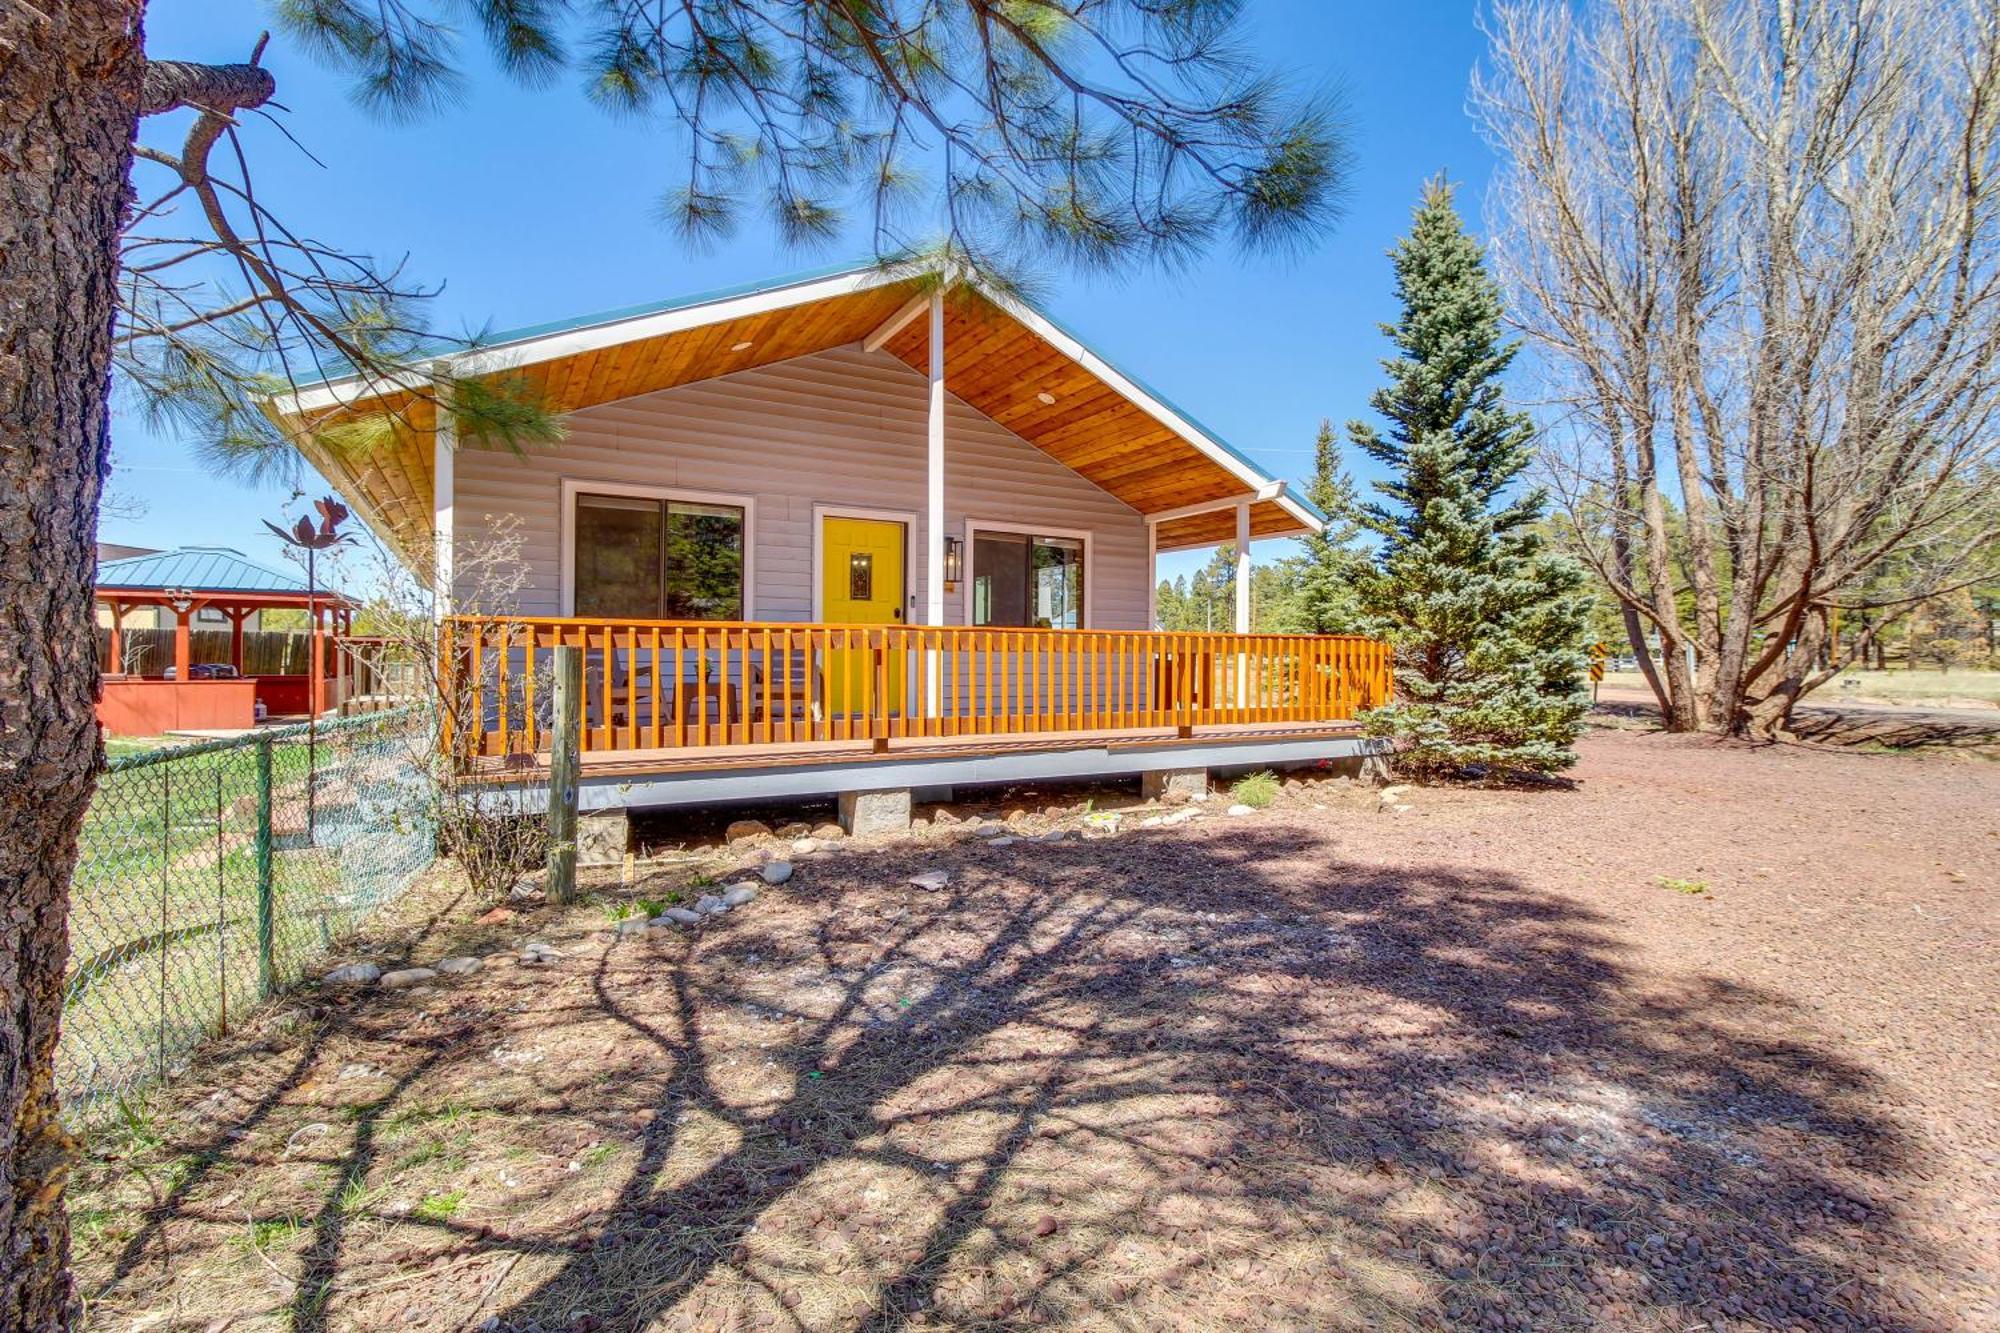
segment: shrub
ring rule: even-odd
[[[1277,778],[1271,771],[1260,771],[1239,777],[1229,790],[1234,802],[1254,808],[1268,807],[1275,799],[1281,787]]]

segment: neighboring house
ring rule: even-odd
[[[158,553],[158,549],[132,545],[99,541],[96,545],[96,556],[100,568],[109,562]],[[160,608],[147,606],[126,610],[119,620],[120,628],[126,630],[155,629],[163,626]],[[111,606],[99,601],[95,609],[97,626],[108,629],[113,623]],[[164,623],[171,624],[170,618]]]
[[[621,764],[618,781],[586,775],[586,806],[646,805],[747,795],[908,787],[920,739],[1004,731],[1043,739],[1035,762],[995,765],[969,745],[925,787],[992,776],[1132,771],[1358,752],[1347,719],[1387,688],[1377,646],[1349,640],[1150,636],[1157,553],[1236,540],[1247,571],[1249,537],[1306,533],[1323,521],[1305,500],[1033,308],[965,279],[942,285],[871,266],[509,333],[446,359],[457,375],[517,375],[570,413],[562,445],[526,454],[455,447],[453,425],[399,385],[336,379],[269,405],[361,517],[416,569],[433,570],[447,631],[466,646],[485,700],[474,760],[546,748],[546,693],[531,699],[558,636],[591,649],[586,746],[595,762]],[[394,443],[364,458],[320,445],[315,428],[360,414],[394,412]],[[775,758],[859,741],[867,754],[785,779]],[[1282,724],[1301,734],[1197,746],[1200,728]],[[1105,758],[1104,738],[1144,734],[1147,755]],[[496,544],[508,543],[507,578],[500,597],[485,582]]]

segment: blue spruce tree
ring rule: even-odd
[[[1519,345],[1502,339],[1500,293],[1484,266],[1483,250],[1464,228],[1447,183],[1428,183],[1410,233],[1392,253],[1402,317],[1385,331],[1397,353],[1383,362],[1389,382],[1370,399],[1389,430],[1350,422],[1350,440],[1391,474],[1374,485],[1382,500],[1361,506],[1361,522],[1382,540],[1372,567],[1359,579],[1358,600],[1370,628],[1393,645],[1397,699],[1366,716],[1368,730],[1397,742],[1399,767],[1418,775],[1548,773],[1569,767],[1588,704],[1582,673],[1591,597],[1578,564],[1544,547],[1536,528],[1548,503],[1541,489],[1514,486],[1533,457],[1533,427],[1526,415],[1508,409],[1500,381]]]

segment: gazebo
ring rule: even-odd
[[[335,651],[328,673],[327,641],[348,635],[357,603],[339,592],[308,589],[302,577],[262,566],[235,550],[221,547],[187,547],[105,562],[99,566],[95,596],[112,614],[97,717],[109,735],[157,735],[172,731],[249,728],[257,722],[260,702],[266,715],[309,713],[316,716],[337,705],[347,692],[348,668],[343,655]],[[244,623],[252,613],[276,609],[305,610],[312,642],[306,675],[243,675]],[[133,610],[146,607],[163,608],[174,616],[174,661],[168,670],[152,675],[126,674],[124,621]],[[221,612],[231,629],[228,663],[193,662],[193,618],[205,609]]]

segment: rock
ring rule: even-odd
[[[1405,785],[1392,785],[1381,789],[1378,794],[1378,798],[1383,805],[1393,805],[1400,801],[1411,789]]]
[[[1256,813],[1255,808],[1245,804],[1239,803],[1230,805],[1225,812],[1230,816],[1247,816]]]
[[[746,819],[731,822],[726,828],[724,836],[727,843],[732,844],[760,837],[770,836],[773,831],[769,825],[760,820]]]
[[[1211,798],[1211,793],[1204,791],[1194,792],[1189,794],[1189,800],[1194,803],[1199,804],[1206,804]]]
[[[1043,843],[1059,843],[1065,840],[1066,830],[1056,829],[1040,835],[1034,840]]]
[[[337,967],[326,973],[322,979],[326,984],[343,985],[364,985],[376,982],[383,975],[380,967],[372,963],[356,963]]]
[[[1011,825],[1018,825],[1025,822],[1031,817],[1029,811],[1025,807],[1015,806],[1007,809],[1002,816],[1004,823]]]
[[[1140,828],[1154,828],[1162,826],[1165,822],[1165,817],[1157,815],[1145,817],[1141,822]]]
[[[503,924],[514,919],[518,914],[514,909],[504,906],[496,906],[476,918],[476,924],[485,925],[494,925]]]
[[[802,821],[792,821],[781,825],[775,830],[775,836],[784,839],[793,840],[805,838],[811,834],[811,827]]]
[[[792,841],[790,849],[793,854],[799,856],[811,855],[819,850],[819,842],[811,837],[803,837]]]
[[[954,825],[962,822],[951,811],[945,808],[937,808],[930,814],[930,824],[935,827],[942,827]]]
[[[925,891],[936,892],[946,887],[950,879],[950,872],[945,869],[932,869],[920,873],[909,878],[908,883]]]
[[[694,911],[703,915],[708,915],[713,913],[722,906],[722,900],[718,895],[706,894],[698,899],[694,907]]]
[[[1202,816],[1202,811],[1191,807],[1187,807],[1162,817],[1160,821],[1163,826],[1171,827],[1189,822]]]
[[[530,939],[523,944],[519,952],[519,961],[524,965],[549,965],[562,957],[562,953],[540,939]]]
[[[379,984],[386,989],[400,989],[417,985],[437,979],[438,974],[436,970],[426,967],[414,967],[394,971],[381,975]]]
[[[695,911],[682,907],[674,906],[666,909],[656,921],[670,921],[681,925],[690,926],[699,924],[702,919],[702,915]]]
[[[723,895],[721,901],[723,906],[731,908],[744,905],[755,900],[759,891],[755,886],[747,884],[739,884],[728,889]]]
[[[516,882],[509,891],[509,900],[515,902],[541,902],[545,897],[545,893],[539,884],[531,877]]]
[[[982,822],[974,831],[975,836],[987,839],[995,839],[1005,835],[1006,829],[1004,824],[995,822]]]
[[[1020,840],[1011,836],[999,836],[991,839],[986,845],[993,848],[1001,848],[1011,846]]]
[[[791,878],[794,868],[790,862],[780,860],[771,862],[761,867],[760,876],[766,885],[782,885]]]
[[[436,964],[436,970],[441,973],[451,975],[467,975],[479,971],[482,965],[481,958],[470,956],[459,956],[442,960]]]
[[[845,837],[845,831],[837,822],[826,822],[813,826],[809,836],[821,843],[837,841]]]
[[[648,927],[650,923],[648,918],[641,916],[630,916],[618,920],[615,924],[615,933],[622,938],[635,936],[643,933]]]
[[[1083,816],[1081,821],[1087,832],[1101,834],[1113,834],[1117,832],[1121,819],[1120,813],[1113,811],[1089,813]]]

